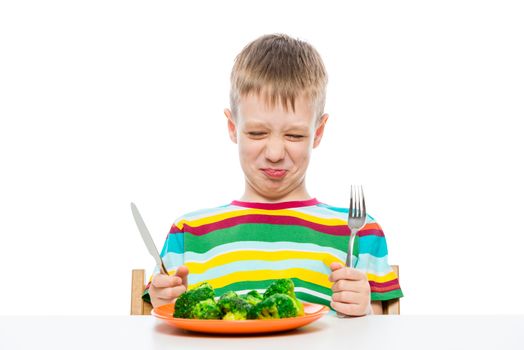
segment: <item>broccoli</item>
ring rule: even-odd
[[[238,297],[238,295],[233,291],[227,291],[227,292],[223,294],[220,298],[221,299],[234,297]]]
[[[193,307],[201,301],[209,299],[214,299],[215,293],[211,285],[206,282],[204,282],[195,289],[189,290],[184,293],[176,300],[175,305],[175,310],[173,316],[176,318],[191,318],[191,314]]]
[[[228,292],[222,296],[219,300],[217,304],[220,310],[224,316],[223,317],[224,320],[246,320],[248,313],[253,306],[248,302],[234,293],[235,292]]]
[[[295,302],[292,297],[286,294],[277,293],[270,296],[266,298],[253,307],[251,309],[248,313],[248,319],[277,319],[284,318],[293,317],[297,316],[297,308]]]
[[[256,290],[253,290],[248,293],[240,296],[246,301],[253,306],[257,304],[261,301],[263,300],[263,299],[262,295],[257,292]]]
[[[197,319],[221,319],[222,315],[221,311],[214,299],[207,299],[199,302],[192,308],[190,318]]]
[[[210,284],[206,282],[202,283],[196,288],[187,291],[178,298],[175,303],[175,310],[173,316],[177,318],[208,319],[240,320],[253,319],[276,319],[292,317],[304,315],[303,305],[296,297],[294,290],[294,284],[292,280],[288,279],[277,279],[271,284],[263,295],[253,290],[241,296],[237,295],[234,291],[229,291],[225,293],[215,302],[215,292]]]
[[[270,285],[266,291],[263,296],[264,299],[276,294],[285,294],[292,298],[294,303],[297,310],[297,316],[301,316],[304,315],[303,305],[296,297],[294,290],[294,282],[290,279],[277,279]]]

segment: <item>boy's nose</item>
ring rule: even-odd
[[[266,159],[267,159],[272,162],[277,162],[283,159],[285,155],[285,146],[283,142],[282,141],[275,138],[270,138],[267,143],[266,146],[265,155]]]

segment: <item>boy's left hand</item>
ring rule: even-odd
[[[356,269],[346,267],[336,262],[329,265],[332,272],[329,276],[329,280],[334,283],[332,287],[333,292],[331,305],[333,309],[346,315],[353,316],[362,316],[370,313],[371,308],[370,303],[370,286],[366,274]]]

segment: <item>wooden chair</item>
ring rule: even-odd
[[[134,269],[132,272],[131,305],[130,315],[150,315],[152,309],[152,305],[142,300],[142,295],[145,289],[144,280],[145,282],[145,270],[141,269]],[[398,298],[382,302],[383,314],[388,315],[396,315],[400,314],[400,303]],[[392,265],[393,269],[396,273],[399,277],[399,269],[398,265]]]
[[[145,269],[132,269],[132,277],[131,300],[131,306],[130,315],[150,315],[152,308],[152,304],[142,301],[142,295],[145,289]]]

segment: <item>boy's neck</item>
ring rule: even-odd
[[[291,192],[282,196],[277,197],[277,196],[273,197],[265,196],[259,193],[252,191],[246,190],[243,195],[239,200],[245,202],[271,203],[287,202],[294,201],[303,201],[308,200],[312,198],[304,187],[302,190],[296,191]]]

